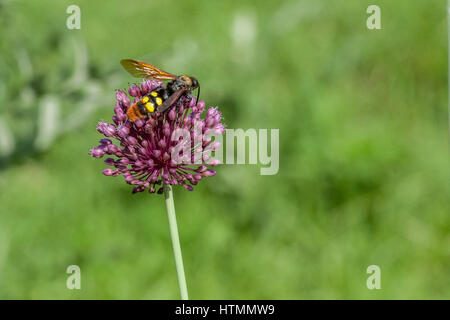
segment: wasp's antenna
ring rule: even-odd
[[[200,94],[200,84],[198,84],[198,90],[196,102],[198,105],[199,99],[198,101]]]

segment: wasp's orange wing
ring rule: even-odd
[[[144,62],[139,61],[131,59],[125,59],[120,61],[121,65],[132,75],[139,78],[150,78],[158,80],[175,80],[176,76]]]

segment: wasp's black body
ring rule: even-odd
[[[164,85],[164,84],[154,89],[148,93],[129,109],[127,113],[128,117],[131,121],[146,117],[150,114],[156,111],[162,113],[164,112],[174,104],[179,101],[181,97],[186,96],[192,92],[196,88],[198,88],[198,82],[195,78],[182,75]]]
[[[198,88],[197,99],[198,100],[200,92],[200,88],[199,83],[196,78],[185,75],[176,76],[176,75],[166,72],[156,67],[143,62],[131,59],[125,59],[121,61],[122,66],[131,74],[136,77],[141,77],[163,81],[166,80],[170,80],[166,85],[162,85],[152,91],[135,104],[128,109],[127,114],[131,122],[149,115],[148,114],[156,111],[161,113],[164,112],[176,103],[180,98],[189,94],[194,90]]]

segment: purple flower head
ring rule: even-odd
[[[106,155],[110,156],[104,162],[110,167],[103,170],[103,174],[107,176],[117,176],[122,175],[127,183],[134,186],[133,193],[147,190],[151,193],[163,193],[162,184],[179,185],[190,191],[201,179],[215,175],[215,171],[209,168],[219,164],[219,160],[211,158],[211,151],[217,150],[220,146],[219,142],[211,139],[211,135],[222,135],[225,129],[220,111],[216,108],[211,107],[205,110],[205,103],[190,96],[182,96],[178,102],[163,114],[156,112],[152,113],[149,117],[132,122],[128,119],[126,114],[129,107],[149,92],[163,84],[158,81],[145,80],[139,85],[133,85],[127,89],[128,93],[118,90],[116,94],[116,103],[111,123],[102,122],[97,125],[97,131],[104,135],[108,139],[102,139],[97,147],[92,148],[89,154],[96,158],[101,158]]]

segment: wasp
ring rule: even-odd
[[[195,78],[184,74],[179,76],[169,73],[147,63],[131,59],[126,59],[119,61],[125,70],[135,77],[151,79],[163,81],[170,80],[165,86],[164,84],[154,89],[131,106],[127,111],[128,119],[133,122],[140,119],[148,117],[151,113],[155,112],[163,113],[176,103],[181,97],[189,95],[193,90],[198,89],[197,96],[197,102],[200,94],[200,86],[198,80]]]

